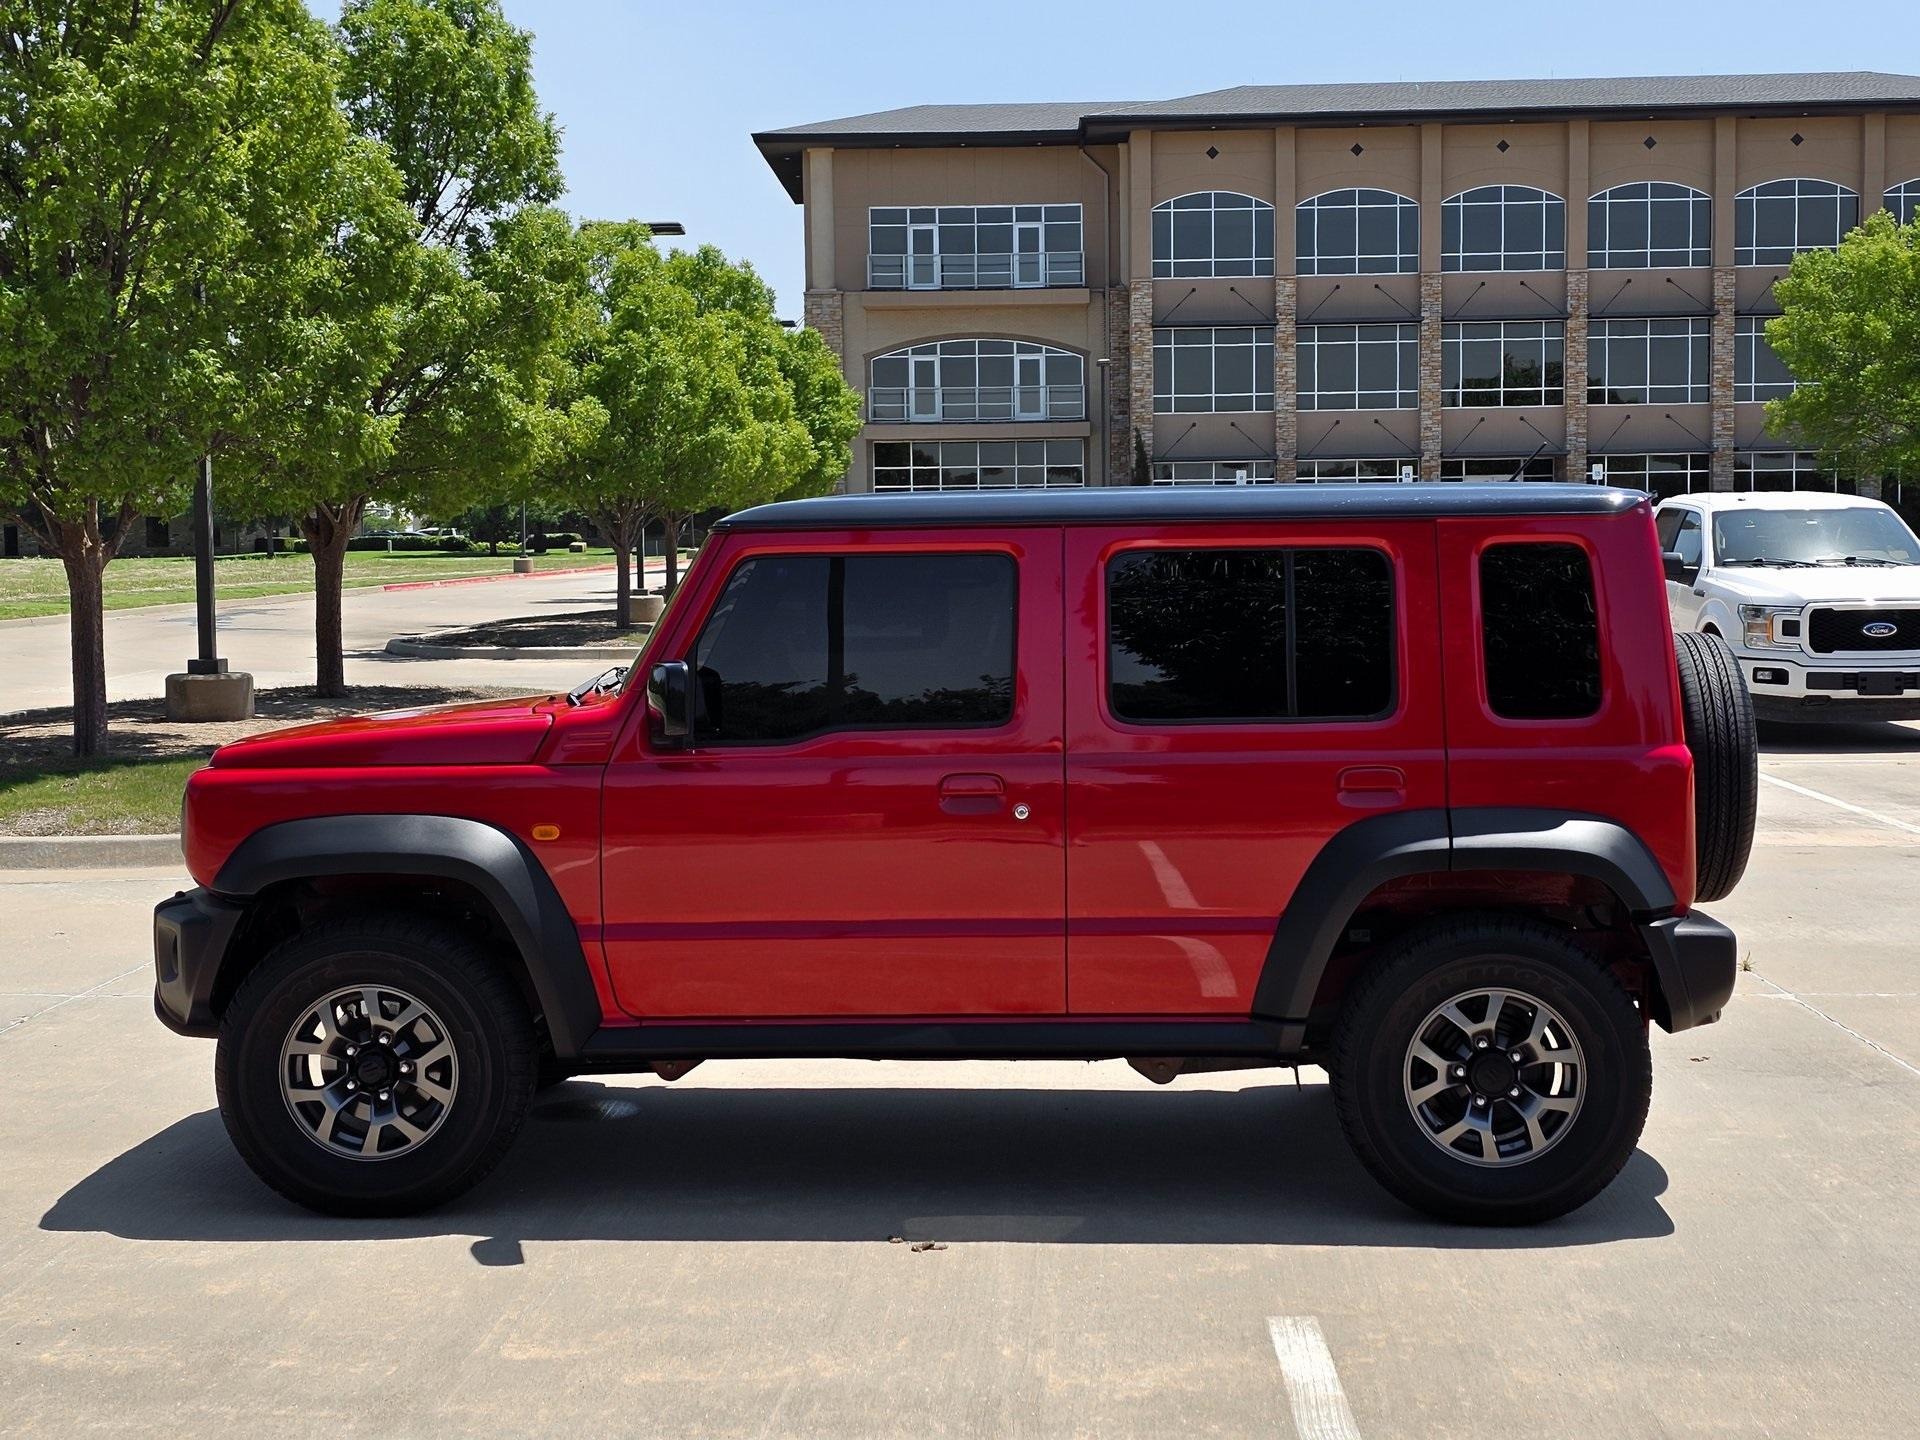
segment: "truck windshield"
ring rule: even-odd
[[[1886,508],[1862,505],[1857,507],[1796,510],[1738,510],[1714,515],[1715,554],[1720,565],[1920,565],[1920,542],[1896,513]]]

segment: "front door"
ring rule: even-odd
[[[909,227],[908,288],[919,289],[938,289],[940,284],[937,226],[930,224],[914,224]]]
[[[1042,225],[1037,222],[1017,222],[1014,228],[1015,248],[1014,264],[1015,268],[1014,282],[1017,287],[1040,287],[1046,284]]]
[[[1068,534],[1069,674],[1088,678],[1068,691],[1069,1001],[1073,1014],[1248,1014],[1276,926],[1304,872],[1331,838],[1349,825],[1396,810],[1441,809],[1446,805],[1435,544],[1431,523],[1399,522],[1350,531],[1331,521],[1182,527],[1181,531],[1077,528]]]
[[[728,535],[649,660],[694,658],[701,674],[701,704],[691,748],[669,751],[638,723],[609,768],[604,795],[603,944],[618,1004],[640,1019],[1061,1014],[1065,1007],[1059,532],[1037,529],[1006,536],[941,530],[877,544],[857,536]]]

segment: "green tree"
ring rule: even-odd
[[[199,454],[244,448],[282,425],[286,398],[314,391],[312,368],[329,361],[325,345],[286,347],[299,330],[302,293],[336,231],[383,181],[382,160],[353,145],[336,107],[331,43],[297,0],[129,5],[101,0],[0,0],[0,496],[64,565],[70,594],[76,754],[93,755],[107,748],[102,575],[137,512],[177,512]],[[315,429],[343,444],[335,419],[321,414]]]
[[[1767,324],[1767,341],[1800,383],[1791,394],[1768,402],[1768,428],[1792,434],[1859,474],[1920,473],[1920,218],[1902,227],[1884,210],[1847,236],[1837,250],[1802,251],[1774,289],[1784,313]]]
[[[370,502],[380,498],[446,513],[482,500],[509,500],[539,450],[558,309],[578,285],[570,224],[545,204],[560,191],[557,130],[538,106],[531,82],[530,36],[506,23],[497,0],[348,0],[339,27],[344,111],[356,132],[384,148],[397,173],[409,232],[389,249],[390,273],[404,283],[390,316],[390,344],[361,404],[381,444],[352,457],[305,447],[293,462],[265,470],[258,508],[295,512],[315,566],[317,687],[326,696],[345,693],[340,602],[346,549]]]

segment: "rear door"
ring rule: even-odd
[[[1068,996],[1074,1014],[1247,1014],[1277,922],[1307,866],[1338,831],[1373,814],[1446,805],[1434,533],[1430,522],[1370,523],[1363,531],[1319,521],[1233,526],[1068,529],[1065,572],[1068,577]]]
[[[1059,530],[1014,532],[927,531],[888,536],[743,534],[727,538],[702,595],[692,595],[649,660],[695,659],[702,675],[703,709],[691,749],[666,751],[640,725],[609,768],[604,796],[603,944],[619,1005],[639,1018],[1059,1014],[1064,1009],[1063,800],[1060,679]]]

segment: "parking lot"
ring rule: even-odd
[[[322,1220],[278,1200],[241,1166],[213,1108],[210,1044],[175,1039],[151,1016],[148,912],[182,877],[165,872],[14,872],[0,883],[0,1398],[9,1432],[554,1433],[577,1435],[1904,1436],[1920,1425],[1920,725],[1807,732],[1765,746],[1759,839],[1742,889],[1712,910],[1739,930],[1749,967],[1722,1025],[1655,1040],[1656,1099],[1640,1151],[1602,1198],[1567,1219],[1527,1231],[1455,1229],[1403,1211],[1347,1155],[1319,1073],[1255,1072],[1150,1085],[1122,1064],[716,1063],[671,1086],[652,1080],[578,1081],[548,1093],[497,1176],[443,1212],[399,1223]]]

